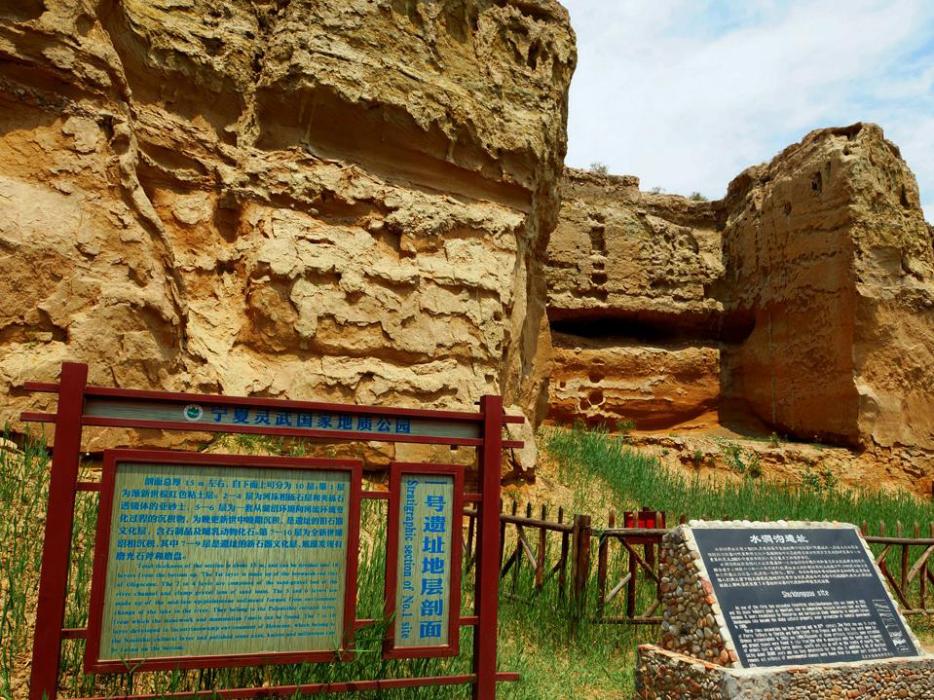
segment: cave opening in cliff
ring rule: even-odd
[[[643,311],[631,312],[615,310],[611,313],[592,314],[578,311],[564,312],[549,310],[550,328],[554,333],[591,339],[608,339],[615,338],[643,343],[668,344],[683,342],[702,343],[740,343],[752,332],[755,322],[753,314],[737,312],[726,314],[716,312],[680,313],[650,312]]]

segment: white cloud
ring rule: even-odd
[[[934,5],[926,0],[814,0],[739,2],[680,0],[625,0],[621,1],[565,0],[578,38],[579,64],[571,88],[568,164],[582,168],[597,160],[606,163],[612,172],[639,175],[645,188],[659,186],[674,192],[722,196],[730,179],[747,166],[765,161],[813,128],[865,121],[880,122],[917,174],[928,214],[934,214],[934,165],[930,158],[934,142]]]

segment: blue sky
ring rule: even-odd
[[[928,221],[934,220],[934,0],[746,0],[565,0],[577,37],[579,61],[570,92],[568,165],[587,168],[594,161],[604,162],[613,173],[639,175],[644,190],[656,187],[684,195],[697,191],[711,198],[721,198],[729,181],[747,166],[767,160],[814,128],[870,121],[880,124],[916,174]]]

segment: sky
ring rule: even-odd
[[[656,187],[681,195],[699,192],[712,200],[724,196],[729,181],[750,165],[766,161],[815,128],[869,121],[882,125],[887,138],[896,143],[918,179],[927,220],[934,221],[934,0],[564,0],[577,36],[578,64],[570,89],[568,166],[587,168],[595,161],[607,165],[610,173],[639,175],[644,191]]]

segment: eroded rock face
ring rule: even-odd
[[[537,350],[544,316],[541,258],[557,213],[557,181],[565,149],[566,95],[576,56],[566,11],[557,2],[297,0],[279,2],[23,0],[0,8],[0,243],[4,253],[0,283],[0,390],[9,395],[27,380],[53,380],[62,359],[88,361],[92,383],[381,404],[468,407],[483,393],[497,392],[533,418],[546,373]],[[33,400],[17,396],[4,402],[1,419],[12,419]]]
[[[861,452],[861,471],[869,461],[898,481],[908,478],[928,488],[934,465],[934,233],[922,216],[915,177],[876,125],[856,124],[848,128],[816,130],[766,164],[748,169],[731,183],[725,200],[709,203],[639,191],[637,179],[568,172],[562,186],[565,198],[548,253],[549,317],[555,334],[555,365],[549,397],[549,415],[556,420],[612,424],[633,420],[637,428],[664,429],[722,426],[738,432],[775,433],[847,446]]]
[[[720,391],[720,351],[718,347],[689,344],[648,345],[633,340],[608,338],[597,339],[554,333],[554,349],[550,393],[550,418],[565,423],[581,420],[591,425],[615,426],[621,422],[631,422],[643,429],[659,429],[691,422],[695,424],[716,423]]]
[[[714,204],[680,197],[640,192],[637,178],[596,175],[569,169],[562,183],[561,216],[548,249],[548,313],[554,333],[554,365],[549,392],[549,417],[565,423],[580,419],[589,424],[632,422],[640,429],[666,428],[690,421],[715,422],[720,396],[720,338],[723,320],[723,304],[711,291],[723,278],[721,240]]]
[[[606,319],[633,325],[651,325],[664,318],[668,327],[697,330],[714,326],[723,306],[708,290],[723,274],[721,241],[712,204],[669,195],[640,192],[638,179],[630,176],[602,176],[568,168],[561,186],[562,203],[559,221],[548,248],[548,310],[552,322]]]
[[[791,434],[861,446],[906,446],[934,450],[934,252],[931,229],[921,213],[916,181],[894,145],[884,139],[880,127],[858,123],[848,128],[815,131],[764,166],[749,169],[731,183],[725,203],[724,260],[728,271],[724,301],[730,312],[754,316],[754,327],[748,338],[732,352],[735,370],[725,389],[746,401],[758,417]]]

